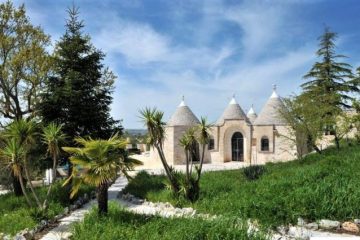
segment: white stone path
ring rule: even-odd
[[[74,211],[70,213],[70,215],[66,217],[59,220],[59,225],[50,231],[40,239],[44,240],[55,240],[68,239],[71,235],[71,226],[72,224],[83,220],[85,216],[91,209],[96,203],[96,200],[92,200],[81,208]],[[118,193],[125,187],[128,182],[125,177],[119,177],[111,187],[109,188],[108,193],[109,200],[116,200]]]

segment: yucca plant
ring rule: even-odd
[[[23,162],[22,162],[25,151],[24,149],[15,138],[10,138],[5,141],[4,145],[0,151],[0,157],[2,161],[10,170],[13,176],[17,178],[20,183],[21,189],[25,198],[27,203],[28,203],[29,207],[33,207],[32,206],[31,202],[27,194],[23,176]]]
[[[38,124],[32,119],[27,120],[23,119],[18,119],[13,122],[6,127],[4,135],[9,139],[13,139],[20,145],[23,150],[22,159],[22,164],[26,179],[29,184],[30,189],[32,193],[38,207],[41,209],[42,205],[34,189],[30,176],[28,162],[28,154],[35,144],[35,140],[38,133]]]
[[[212,125],[207,122],[206,118],[202,117],[200,123],[196,126],[188,129],[185,133],[180,140],[180,145],[184,148],[186,161],[186,174],[185,181],[181,181],[181,187],[185,193],[186,198],[191,201],[195,201],[198,199],[199,195],[200,188],[199,184],[201,176],[202,168],[204,161],[205,150],[206,146],[209,142],[210,138],[210,129]],[[197,159],[199,157],[196,153],[198,150],[200,144],[202,149],[200,159]],[[200,163],[194,167],[195,169],[195,175],[193,172],[193,166],[194,162],[198,162],[200,160]]]
[[[177,194],[179,191],[179,183],[175,177],[173,169],[167,163],[163,149],[163,146],[165,138],[165,124],[162,119],[163,117],[163,113],[155,108],[146,108],[140,111],[141,118],[148,131],[148,144],[156,149],[158,153],[166,174],[171,186],[173,193]]]
[[[56,178],[58,160],[60,153],[60,145],[64,143],[66,136],[62,131],[62,124],[51,123],[46,126],[43,129],[42,139],[43,143],[47,145],[47,152],[51,157],[53,161],[52,172],[53,180],[49,187],[43,204],[43,208],[47,208],[47,200],[49,196],[54,182],[55,182]]]
[[[68,182],[72,180],[72,188],[71,197],[74,197],[82,184],[86,184],[94,186],[97,188],[98,214],[101,215],[108,213],[108,189],[111,183],[117,176],[118,171],[126,171],[135,167],[135,165],[139,164],[139,161],[135,161],[130,158],[125,159],[123,154],[126,144],[126,140],[121,138],[117,134],[106,140],[98,139],[92,139],[76,138],[74,142],[81,147],[64,147],[61,149],[70,154],[70,161],[74,166],[72,174],[65,182],[64,186],[68,184]]]

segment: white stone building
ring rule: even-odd
[[[288,136],[289,132],[287,127],[279,116],[278,111],[283,105],[282,101],[275,89],[258,116],[252,107],[246,115],[240,106],[233,97],[221,116],[211,129],[212,136],[205,153],[205,163],[220,163],[234,161],[238,161],[255,164],[263,164],[267,162],[291,160],[295,158],[296,150],[295,146],[284,136]],[[177,108],[175,112],[167,123],[166,128],[166,139],[164,143],[164,151],[166,159],[172,165],[185,164],[185,158],[184,149],[179,145],[179,140],[187,129],[196,125],[200,122],[183,100]],[[152,161],[161,162],[155,149],[151,149],[149,157]]]

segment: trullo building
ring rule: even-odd
[[[241,161],[254,164],[262,164],[273,161],[285,161],[294,159],[296,152],[295,146],[288,140],[288,128],[279,115],[279,109],[283,107],[283,103],[274,86],[272,94],[257,116],[252,106],[246,115],[234,96],[225,108],[224,112],[211,129],[211,140],[207,147],[205,154],[205,163],[220,163],[234,161]],[[176,165],[185,163],[185,156],[183,148],[179,145],[179,140],[183,135],[187,129],[194,126],[199,123],[198,119],[183,99],[177,108],[166,125],[166,139],[164,143],[164,151],[167,161],[171,164]],[[160,161],[158,154],[153,148],[149,156],[152,161]]]

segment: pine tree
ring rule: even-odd
[[[39,110],[45,122],[51,122],[53,121],[64,124],[64,132],[72,139],[77,136],[89,136],[93,138],[108,138],[116,131],[121,131],[120,122],[113,119],[110,115],[110,105],[112,101],[113,84],[116,77],[102,63],[105,56],[104,53],[94,47],[91,43],[88,35],[83,34],[82,30],[84,26],[83,21],[78,20],[78,9],[74,7],[68,10],[69,18],[66,23],[66,31],[56,46],[54,60],[56,67],[54,76],[48,79],[46,91],[42,94],[42,101],[39,106]]]
[[[339,144],[335,129],[336,121],[337,116],[342,112],[344,108],[350,108],[351,101],[353,98],[351,93],[358,92],[360,91],[358,84],[356,84],[356,80],[353,78],[352,69],[350,65],[346,63],[337,61],[346,56],[337,54],[335,50],[336,46],[335,41],[338,35],[326,28],[324,33],[320,38],[319,50],[317,51],[317,55],[321,60],[315,63],[309,72],[304,77],[304,79],[309,79],[309,81],[301,85],[304,91],[303,95],[317,103],[319,108],[326,109],[326,111],[323,117],[324,125],[327,126],[327,130],[331,130],[335,137],[336,144],[339,148]]]

